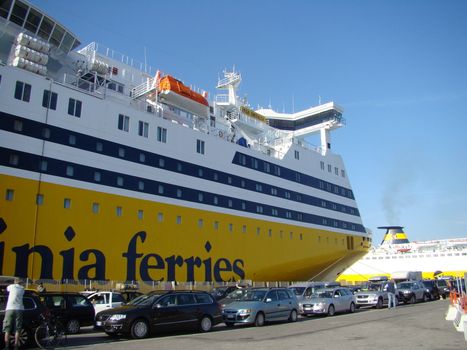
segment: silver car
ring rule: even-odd
[[[235,323],[252,324],[259,326],[263,326],[265,322],[272,321],[277,321],[288,320],[292,322],[297,321],[299,305],[296,298],[292,291],[285,288],[251,288],[246,290],[241,298],[225,306],[223,310],[223,318],[226,325],[231,328]]]
[[[306,316],[314,314],[333,316],[336,312],[348,312],[352,313],[355,312],[355,303],[356,305],[355,297],[349,288],[339,287],[337,288],[323,289],[316,291],[316,293],[312,294],[311,298],[305,299],[300,302],[300,313]]]

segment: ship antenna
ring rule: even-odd
[[[147,71],[147,59],[146,55],[147,57],[146,50],[146,46],[144,46],[144,69],[146,73]]]

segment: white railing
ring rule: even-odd
[[[141,84],[131,89],[131,97],[135,99],[149,92],[155,88],[153,85],[154,79],[155,78],[147,78],[146,82],[144,82]]]

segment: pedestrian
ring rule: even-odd
[[[42,293],[46,292],[46,288],[44,287],[42,282],[40,282],[37,287],[36,289],[38,293]]]
[[[5,315],[3,325],[3,330],[5,334],[5,349],[9,349],[9,342],[10,336],[14,331],[15,336],[14,343],[14,348],[15,350],[19,348],[19,335],[22,328],[23,318],[23,313],[24,307],[23,303],[24,287],[20,283],[20,278],[14,278],[14,284],[7,286],[8,296],[7,304],[5,310]]]
[[[395,284],[393,280],[389,281],[386,287],[386,289],[388,296],[388,309],[392,307],[394,308],[396,307],[395,292]]]

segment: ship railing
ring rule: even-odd
[[[102,45],[101,45],[96,42],[92,42],[82,49],[79,52],[89,57],[94,57],[96,52],[112,59],[123,63],[127,65],[135,68],[145,72],[150,75],[154,75],[156,70],[151,67],[151,66],[134,59],[126,55]]]
[[[227,94],[219,94],[215,96],[215,102],[218,103],[228,103],[229,101],[229,95]]]
[[[82,79],[74,75],[66,74],[65,72],[63,80],[63,84],[67,85],[85,92],[97,97],[104,98],[105,94],[105,87],[101,86],[96,86],[96,84],[87,80]]]

